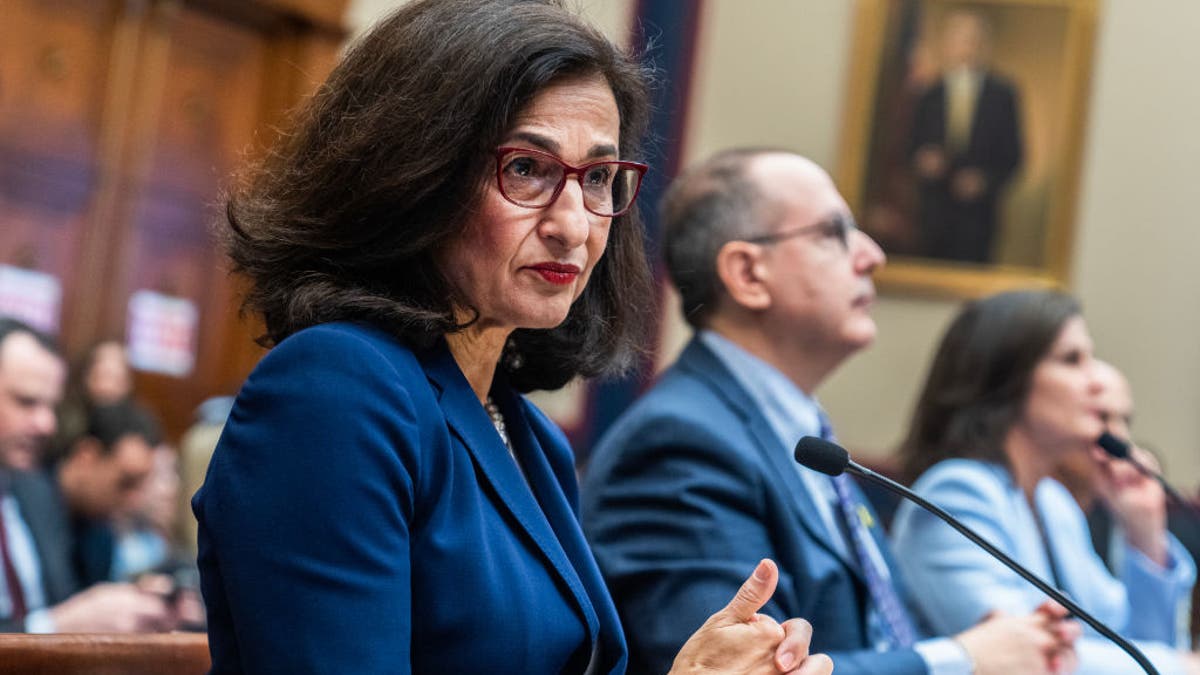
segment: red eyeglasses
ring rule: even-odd
[[[516,205],[529,208],[543,208],[553,204],[560,194],[569,176],[576,176],[582,189],[584,207],[588,211],[601,217],[614,217],[625,213],[633,204],[648,166],[637,162],[609,160],[590,163],[579,167],[571,166],[552,154],[527,148],[501,147],[495,150],[497,165],[497,181],[502,197]]]

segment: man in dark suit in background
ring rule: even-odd
[[[955,10],[945,20],[943,30],[943,76],[919,97],[915,112],[910,152],[919,192],[918,219],[920,255],[961,262],[994,263],[998,203],[1003,189],[1021,164],[1023,154],[1017,91],[1011,83],[986,67],[988,27],[981,15],[965,10]]]
[[[61,458],[53,469],[53,475],[70,516],[74,540],[74,561],[76,574],[85,585],[117,579],[113,574],[116,534],[113,520],[121,512],[134,508],[134,501],[153,468],[154,448],[161,441],[158,425],[149,413],[131,400],[123,400],[113,404],[93,406],[88,410],[84,429],[78,437],[69,441]]]
[[[103,584],[81,591],[71,564],[72,545],[70,529],[62,503],[48,476],[37,470],[44,446],[56,429],[55,407],[60,399],[67,369],[52,340],[16,320],[0,318],[0,632],[117,632],[168,629],[174,624],[173,614],[160,597],[143,592],[131,584]]]
[[[781,576],[775,595],[761,611],[778,619],[801,616],[813,624],[812,647],[832,656],[839,674],[1044,673],[1065,651],[1079,627],[1061,622],[1062,608],[1047,607],[1028,617],[994,617],[951,639],[922,639],[903,603],[903,586],[895,576],[878,520],[856,485],[808,470],[793,462],[791,449],[802,435],[831,436],[831,428],[812,394],[838,365],[874,340],[872,273],[885,262],[877,244],[855,228],[848,207],[827,174],[811,161],[787,152],[747,150],[722,153],[676,180],[663,206],[666,263],[696,336],[660,381],[622,416],[595,449],[583,480],[582,518],[585,530],[618,607],[630,646],[630,673],[666,672],[677,649],[764,556],[777,560]]]

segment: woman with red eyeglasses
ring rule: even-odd
[[[577,523],[573,458],[564,436],[521,392],[559,387],[575,377],[619,372],[636,358],[651,287],[634,202],[646,166],[634,161],[647,116],[647,88],[641,68],[555,2],[507,0],[421,0],[405,5],[356,44],[297,119],[281,143],[228,197],[225,244],[235,269],[250,280],[245,308],[262,316],[271,349],[238,395],[204,485],[194,498],[214,673],[624,673],[628,656],[617,613]],[[807,654],[811,627],[799,619],[780,624],[755,612],[772,592],[778,571],[765,560],[735,599],[683,644],[673,672],[830,673],[829,659]]]

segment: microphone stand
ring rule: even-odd
[[[1148,675],[1159,675],[1157,670],[1137,647],[1093,617],[1062,593],[1018,564],[1001,551],[955,519],[942,509],[896,482],[849,460],[846,471],[876,483],[903,498],[911,499],[926,510],[932,513],[1006,565],[1010,569],[1060,604],[1099,633],[1113,642],[1133,658]]]

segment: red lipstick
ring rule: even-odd
[[[548,282],[558,285],[566,285],[572,283],[576,278],[580,272],[580,267],[573,265],[554,262],[543,262],[528,267],[539,274]]]

